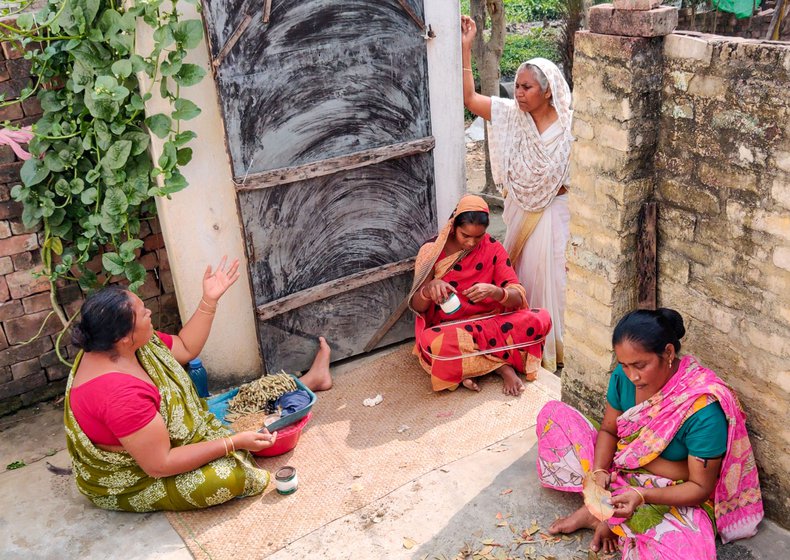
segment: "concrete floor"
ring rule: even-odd
[[[353,513],[343,516],[303,537],[268,558],[272,560],[309,559],[395,559],[454,558],[461,550],[480,550],[487,539],[516,550],[511,525],[521,531],[535,523],[544,529],[558,516],[572,512],[580,503],[579,496],[542,489],[535,478],[535,426],[525,426],[522,432],[418,478]],[[96,509],[77,492],[72,476],[56,475],[46,466],[67,467],[69,463],[62,427],[62,406],[49,403],[0,419],[0,465],[23,461],[27,466],[0,472],[0,555],[4,560],[80,558],[183,560],[193,557],[162,513],[144,514],[115,513]],[[720,547],[719,558],[730,560],[790,558],[790,533],[767,521],[754,539]],[[562,560],[588,558],[586,547],[591,536],[589,530],[555,544],[523,545],[518,549],[522,555],[532,546],[535,553]],[[537,382],[559,397],[559,378],[543,371]],[[334,368],[338,376],[372,358],[368,357],[348,361]]]

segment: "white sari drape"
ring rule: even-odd
[[[570,145],[571,99],[568,87],[556,65],[544,59],[533,59],[528,62],[541,68],[549,82],[558,119],[541,134],[537,130],[531,115],[520,110],[514,101],[492,97],[492,116],[489,133],[492,169],[495,181],[505,193],[504,221],[507,227],[504,244],[511,256],[517,275],[526,289],[530,307],[548,309],[554,325],[546,340],[542,366],[554,372],[558,365],[564,363],[563,338],[566,282],[565,251],[569,236],[570,217],[567,194],[556,196],[557,191],[568,182]]]

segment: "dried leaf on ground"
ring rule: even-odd
[[[507,495],[512,493],[512,489],[508,488],[509,489],[502,490],[500,493],[500,495]]]
[[[451,411],[443,411],[445,412],[440,412],[436,414],[436,417],[440,418],[444,418],[449,417],[453,415],[453,412]]]
[[[417,543],[414,539],[408,537],[404,537],[403,540],[402,546],[406,549],[411,549],[418,544]]]

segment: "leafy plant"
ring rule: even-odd
[[[176,8],[176,1],[152,0],[51,0],[37,13],[19,13],[15,26],[0,22],[0,40],[13,42],[32,63],[33,84],[26,88],[18,99],[1,102],[4,106],[37,95],[44,113],[33,127],[29,149],[33,157],[25,162],[20,171],[22,183],[12,188],[12,198],[23,203],[22,221],[27,228],[41,227],[43,274],[51,281],[53,306],[65,326],[69,322],[56,303],[55,284],[62,280],[76,281],[87,290],[118,276],[126,279],[133,291],[144,283],[145,271],[134,253],[144,245],[138,238],[141,222],[155,213],[154,197],[172,195],[188,186],[179,168],[191,161],[192,151],[187,145],[197,134],[182,128],[182,122],[196,117],[201,111],[193,102],[181,98],[181,88],[198,84],[206,73],[202,67],[185,61],[187,51],[196,47],[204,36],[201,20],[183,20]],[[153,48],[148,54],[136,52],[135,29],[140,20],[153,29]],[[171,103],[171,111],[145,117],[145,103],[153,96],[149,88],[158,87],[159,94]],[[149,152],[149,132],[164,140],[162,154],[155,163]],[[102,270],[98,275],[86,265],[100,253]],[[138,75],[147,75],[150,87],[143,91]],[[25,0],[16,13],[31,3]]]
[[[558,20],[561,14],[560,0],[504,0],[505,14],[507,23],[526,23],[545,20]],[[469,15],[470,9],[470,5],[469,0],[460,0],[461,14]]]
[[[16,460],[18,461],[14,461],[6,466],[6,470],[14,470],[25,467],[26,463],[22,460]]]

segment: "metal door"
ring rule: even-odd
[[[411,317],[407,314],[391,324],[409,288],[414,257],[420,245],[436,231],[435,198],[427,75],[426,42],[422,0],[222,0],[204,0],[204,14],[238,197],[239,210],[247,248],[258,323],[260,346],[268,371],[306,369],[315,354],[317,334],[326,336],[333,348],[333,360],[355,355],[369,347],[399,341],[413,335]]]

